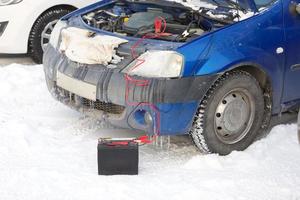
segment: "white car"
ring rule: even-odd
[[[72,11],[98,1],[99,0],[0,0],[0,54],[29,54],[35,62],[40,63],[42,62],[43,50],[49,41],[50,35],[53,28],[57,21],[62,17]]]

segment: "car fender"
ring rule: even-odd
[[[221,74],[242,66],[246,63],[252,63],[251,66],[259,68],[267,74],[271,84],[273,92],[273,113],[278,113],[280,110],[280,100],[282,92],[285,54],[284,52],[277,52],[278,48],[285,48],[284,38],[284,34],[282,14],[282,8],[280,2],[272,7],[269,11],[257,14],[247,19],[214,31],[209,34],[199,38],[194,42],[188,43],[181,47],[181,52],[192,52],[201,44],[206,43],[206,50],[198,55],[185,55],[188,59],[186,65],[189,69],[185,69],[185,71],[190,73],[189,75],[199,76],[213,74]],[[210,38],[208,42],[207,38]],[[192,44],[198,44],[198,46]]]

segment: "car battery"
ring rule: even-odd
[[[99,139],[98,144],[98,174],[101,175],[137,175],[138,173],[139,154],[138,150],[139,144],[132,139]]]

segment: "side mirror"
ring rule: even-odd
[[[289,8],[290,13],[295,16],[300,15],[300,3],[299,3],[292,1],[291,2]]]

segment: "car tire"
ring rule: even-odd
[[[195,116],[192,128],[190,133],[196,146],[204,153],[217,153],[221,155],[226,155],[235,150],[240,151],[245,149],[255,140],[263,125],[265,113],[265,107],[263,91],[255,78],[248,73],[243,71],[233,71],[224,74],[217,80],[209,90],[201,102]]]
[[[71,12],[71,10],[70,9],[62,8],[56,8],[49,10],[44,13],[37,19],[32,28],[29,36],[28,47],[28,52],[29,56],[33,59],[33,61],[41,65],[43,57],[42,36],[43,31],[45,36],[44,38],[43,36],[43,40],[44,44],[46,44],[48,39],[48,43],[49,42],[51,31],[54,26],[59,19],[67,14]]]

